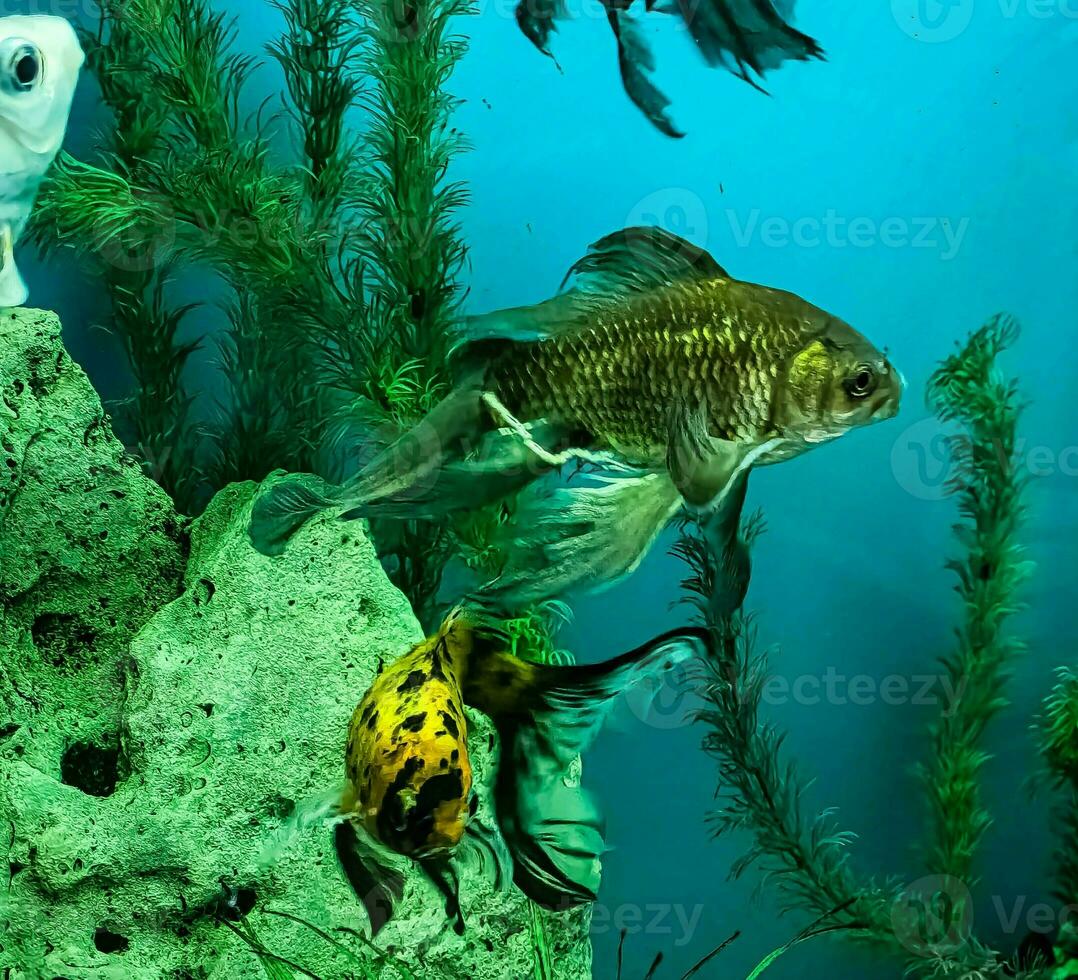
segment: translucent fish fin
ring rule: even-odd
[[[455,859],[467,873],[487,880],[496,891],[505,891],[513,881],[512,858],[501,835],[478,820],[472,820],[469,824],[464,838],[455,855]]]
[[[482,400],[483,389],[481,376],[473,370],[413,427],[402,434],[380,453],[354,478],[353,506],[364,507],[385,500],[406,500],[427,491],[446,462],[479,442],[485,419]]]
[[[504,650],[475,658],[464,692],[464,699],[492,717],[507,739],[519,739],[522,732],[532,731],[534,735],[524,736],[534,748],[543,768],[551,772],[564,772],[575,758],[591,745],[616,699],[628,690],[683,663],[706,656],[708,638],[705,630],[689,627],[664,634],[635,649],[601,663],[585,665],[553,665],[524,663]]]
[[[345,805],[342,801],[349,798],[350,787],[345,785],[299,802],[270,837],[257,859],[257,868],[264,872],[277,864],[299,838],[311,828],[317,826],[325,827],[340,820]]]
[[[758,90],[765,91],[756,79],[788,60],[823,59],[824,53],[817,41],[793,27],[788,21],[789,11],[780,11],[773,0],[677,0],[681,17],[706,61],[713,66],[723,66]]]
[[[335,849],[343,871],[357,897],[365,908],[370,923],[372,939],[391,918],[404,893],[404,875],[380,860],[375,849],[365,843],[365,835],[361,835],[351,821],[338,823],[334,831]]]
[[[28,290],[15,262],[14,253],[14,237],[12,227],[6,223],[0,226],[0,276],[0,307],[14,307],[23,305],[28,297]]]
[[[643,34],[639,23],[626,9],[608,9],[608,20],[617,42],[619,67],[624,88],[632,101],[659,131],[672,138],[682,138],[685,134],[676,127],[667,110],[671,104],[669,99],[648,77],[655,67],[654,56]]]
[[[582,585],[592,589],[609,586],[632,572],[681,506],[682,497],[666,472],[612,480],[599,487],[560,488],[552,492],[526,490],[520,499],[512,521],[507,525],[500,543],[508,558],[499,577],[484,590],[486,600],[513,608],[555,597]]]
[[[513,432],[501,430],[483,436],[474,458],[449,460],[409,486],[375,496],[357,510],[364,516],[393,518],[434,519],[457,512],[476,509],[516,493],[550,467]],[[543,447],[553,450],[562,442],[562,432],[555,427],[540,423],[530,427],[530,437]]]
[[[629,227],[606,236],[593,244],[586,255],[575,263],[566,277],[565,283],[572,281],[572,293],[625,294],[646,292],[681,281],[704,281],[730,277],[707,251],[672,233],[656,227]]]
[[[335,488],[314,474],[299,474],[285,475],[283,471],[278,471],[267,478],[254,503],[249,530],[249,535],[256,550],[266,555],[276,555],[282,553],[291,537],[309,520],[327,508],[339,503],[342,493],[340,488]]]
[[[476,364],[488,359],[501,348],[491,345],[490,341],[502,341],[514,343],[529,343],[570,333],[586,325],[589,312],[596,308],[595,300],[572,294],[562,294],[535,305],[505,309],[486,314],[466,318],[462,332],[466,344],[458,356],[466,363]]]
[[[523,33],[535,46],[539,51],[553,59],[554,56],[550,48],[550,37],[556,30],[556,21],[565,16],[565,7],[562,0],[521,0],[516,9],[515,14],[518,25]]]
[[[460,883],[456,870],[450,860],[444,858],[419,860],[419,866],[427,877],[443,895],[447,917],[458,935],[463,934],[465,930],[465,923],[459,900]]]
[[[775,38],[774,45],[787,59],[806,60],[813,59],[826,60],[826,55],[818,41],[793,26],[788,19],[792,14],[794,5],[793,0],[786,0],[783,5],[789,9],[780,12],[774,0],[752,0],[761,17],[774,33]]]
[[[693,409],[680,404],[672,411],[668,445],[667,466],[672,480],[687,504],[696,509],[710,511],[720,508],[739,480],[763,456],[781,446],[784,440],[774,439],[759,443],[740,443],[713,437],[707,432],[707,405],[698,405]]]
[[[586,326],[592,315],[628,295],[644,292],[683,280],[725,278],[730,277],[705,250],[663,229],[651,227],[631,227],[611,234],[593,244],[587,254],[571,267],[562,284],[562,292],[547,301],[532,306],[512,308],[467,318],[462,331],[462,344],[455,355],[460,364],[476,369],[504,350],[505,343],[530,343],[572,333]]]
[[[557,666],[524,663],[502,651],[476,658],[464,698],[491,716],[500,732],[505,759],[500,767],[495,797],[499,824],[513,862],[515,883],[526,895],[545,907],[562,909],[595,900],[600,882],[600,858],[605,849],[603,819],[588,792],[566,781],[571,762],[591,745],[615,699],[628,689],[691,658],[702,658],[707,651],[706,631],[691,628],[662,635],[639,648],[597,665]]]
[[[604,821],[592,797],[580,787],[567,785],[563,775],[551,773],[536,765],[527,733],[517,743],[513,764],[501,766],[496,792],[496,805],[503,835],[512,858],[514,884],[529,898],[547,909],[565,910],[596,900],[601,880],[601,857],[606,849]]]

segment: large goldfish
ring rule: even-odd
[[[512,880],[527,896],[545,907],[563,909],[596,899],[603,848],[603,824],[593,800],[581,787],[566,784],[568,765],[591,741],[613,699],[642,679],[706,652],[704,630],[689,628],[661,636],[637,650],[604,663],[588,666],[550,666],[523,661],[510,653],[507,637],[477,614],[458,607],[435,633],[383,670],[353,712],[346,751],[347,788],[340,809],[351,818],[336,825],[336,845],[343,868],[367,910],[375,933],[390,916],[402,893],[403,880],[393,854],[413,859],[445,895],[447,912],[459,931],[463,926],[458,897],[458,860],[474,859],[496,884]],[[477,822],[465,703],[490,715],[500,733],[501,751],[494,799],[499,836]]]
[[[706,251],[656,228],[631,228],[601,239],[569,272],[574,284],[546,302],[472,318],[456,360],[456,387],[426,418],[343,486],[331,487],[307,474],[281,480],[256,502],[250,531],[256,546],[267,554],[279,550],[298,526],[325,506],[348,516],[433,518],[474,508],[522,491],[540,474],[573,462],[609,467],[614,474],[603,487],[565,487],[545,496],[530,487],[506,536],[510,558],[500,587],[517,602],[553,596],[580,582],[608,583],[630,572],[681,507],[716,510],[751,467],[784,461],[862,426],[896,415],[904,382],[885,356],[852,326],[792,293],[732,278]]]

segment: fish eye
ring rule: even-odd
[[[868,397],[876,387],[876,373],[870,365],[862,364],[856,370],[854,374],[845,381],[844,385],[849,397],[856,399],[862,399]]]
[[[9,94],[19,94],[31,91],[40,81],[42,74],[42,56],[37,47],[28,41],[20,39],[10,39],[2,45],[0,57],[0,89]]]

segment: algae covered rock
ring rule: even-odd
[[[532,925],[527,904],[515,891],[497,896],[481,880],[464,880],[465,937],[447,929],[441,900],[423,880],[411,877],[400,916],[379,935],[376,952],[366,943],[363,913],[340,873],[325,824],[291,817],[340,788],[347,718],[379,665],[408,648],[421,634],[403,596],[388,582],[359,523],[311,522],[282,557],[269,559],[252,550],[245,532],[257,486],[228,486],[190,528],[116,442],[89,383],[60,347],[58,322],[46,315],[20,312],[0,326],[0,430],[7,470],[0,521],[0,821],[11,884],[0,892],[0,969],[12,980],[32,978],[457,977],[534,977]],[[591,976],[585,915],[543,916],[558,978]],[[480,787],[490,785],[493,740],[488,723],[476,717],[473,741]]]
[[[72,778],[113,779],[122,677],[118,668],[132,637],[155,610],[178,595],[185,548],[183,531],[167,495],[143,476],[139,466],[113,436],[95,391],[61,346],[59,320],[50,312],[0,311],[0,651],[0,740],[8,752],[49,775],[60,777],[67,758]]]

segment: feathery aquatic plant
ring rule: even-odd
[[[686,601],[696,610],[697,621],[709,630],[711,641],[703,689],[705,705],[696,716],[707,728],[703,749],[717,761],[720,807],[710,816],[716,836],[742,831],[750,833],[754,843],[732,868],[732,876],[739,877],[756,865],[768,880],[774,881],[787,907],[808,909],[820,916],[841,908],[834,923],[865,932],[879,927],[882,898],[873,888],[857,886],[847,866],[847,847],[853,836],[835,826],[831,810],[807,819],[800,804],[806,785],[793,762],[783,761],[785,736],[775,725],[760,719],[760,704],[768,674],[766,656],[756,651],[754,623],[741,609],[749,581],[749,551],[763,528],[759,514],[740,524],[736,515],[723,514],[686,522],[673,552],[686,563],[689,573],[682,583]]]
[[[124,341],[135,382],[131,411],[135,444],[147,466],[186,511],[195,511],[207,493],[237,479],[260,479],[276,467],[345,476],[392,436],[415,421],[438,397],[460,296],[458,280],[466,252],[453,214],[465,201],[464,189],[447,178],[448,165],[462,144],[448,122],[455,105],[445,86],[466,46],[452,31],[451,19],[469,10],[466,0],[355,4],[348,0],[280,0],[284,31],[267,49],[283,74],[282,111],[262,109],[249,117],[241,110],[257,62],[235,51],[235,24],[206,0],[104,0],[98,28],[82,38],[115,124],[89,162],[61,156],[40,196],[32,233],[44,248],[72,247],[104,283],[113,305],[110,325]],[[427,622],[454,539],[445,526],[376,526],[376,543],[394,579]],[[178,336],[189,307],[170,304],[169,277],[218,281],[223,290],[216,364],[221,378],[194,392],[183,369],[197,345]],[[366,121],[362,152],[348,112]],[[213,411],[208,393],[224,387],[225,395]]]
[[[101,6],[98,31],[82,33],[89,58],[115,122],[113,134],[98,146],[93,164],[62,156],[43,188],[32,227],[43,247],[71,246],[103,275],[113,299],[114,319],[124,335],[141,339],[126,346],[136,381],[137,424],[153,429],[143,443],[168,445],[176,426],[157,420],[148,400],[177,407],[189,419],[194,411],[192,394],[183,389],[180,374],[192,346],[177,343],[174,328],[180,318],[165,306],[166,273],[216,275],[232,294],[223,378],[230,395],[214,427],[215,461],[188,440],[181,455],[189,481],[200,467],[214,489],[231,479],[261,476],[275,466],[297,466],[305,459],[318,428],[317,414],[310,411],[310,393],[317,380],[308,368],[308,353],[318,338],[302,331],[308,309],[335,310],[320,247],[329,233],[315,223],[300,183],[309,166],[272,163],[266,122],[245,120],[239,106],[255,60],[234,52],[235,28],[203,0],[109,0]],[[190,493],[180,493],[174,481],[165,484],[185,509],[195,507]],[[277,414],[272,426],[253,419],[270,405]],[[153,394],[170,383],[174,392],[167,398]],[[154,459],[147,459],[152,476],[158,474]]]
[[[464,144],[449,122],[457,101],[446,91],[446,82],[466,50],[465,41],[451,30],[452,19],[472,11],[470,0],[404,0],[387,3],[372,0],[361,5],[366,24],[364,71],[372,83],[364,103],[373,123],[367,133],[367,175],[355,202],[363,223],[358,246],[369,274],[369,304],[364,345],[374,361],[370,376],[386,382],[365,388],[396,430],[412,426],[434,403],[447,386],[445,371],[462,295],[459,278],[467,254],[455,215],[468,199],[464,187],[447,179],[449,164]],[[374,525],[393,581],[408,595],[423,625],[432,625],[443,569],[453,552],[453,538],[445,523],[399,522],[394,526]]]
[[[1041,756],[1052,786],[1058,796],[1053,812],[1060,843],[1055,854],[1056,865],[1057,897],[1070,908],[1078,901],[1078,676],[1071,667],[1061,667],[1057,672],[1057,683],[1046,699],[1036,728]]]
[[[980,771],[989,758],[980,745],[986,726],[1007,703],[1003,693],[1009,663],[1024,651],[1024,646],[1004,631],[1007,618],[1022,607],[1018,595],[1031,570],[1017,536],[1025,510],[1021,499],[1026,481],[1017,464],[1015,442],[1021,407],[1016,383],[1000,377],[995,358],[1015,341],[1018,331],[1016,322],[1000,316],[977,331],[962,350],[947,359],[929,382],[929,401],[943,423],[957,422],[964,431],[949,441],[955,472],[950,488],[957,497],[961,521],[954,529],[963,553],[947,563],[959,580],[956,588],[964,607],[964,622],[957,632],[958,649],[942,663],[958,696],[933,726],[931,759],[923,769],[923,780],[931,806],[933,839],[928,864],[933,873],[951,875],[969,884],[973,882],[975,853],[991,821],[980,797]]]
[[[974,886],[972,860],[990,821],[981,804],[978,774],[988,758],[979,745],[986,725],[1006,703],[1003,694],[1007,665],[1024,647],[1004,632],[1005,619],[1021,607],[1017,594],[1031,572],[1018,541],[1025,481],[1016,464],[1016,429],[1022,409],[1016,384],[1001,377],[995,359],[1017,338],[1017,325],[999,316],[974,333],[961,351],[944,361],[929,385],[930,402],[944,421],[957,423],[964,431],[949,444],[956,467],[951,489],[957,495],[962,522],[955,529],[963,553],[947,564],[957,575],[965,612],[957,653],[944,663],[962,700],[932,729],[933,758],[924,771],[925,790],[933,806],[935,839],[929,861],[940,887],[933,895],[907,891],[899,883],[859,880],[846,861],[852,835],[836,829],[831,811],[807,818],[800,808],[806,783],[793,762],[785,761],[786,734],[758,714],[768,663],[755,649],[753,622],[741,609],[748,586],[750,548],[761,527],[757,517],[740,526],[727,515],[686,523],[675,551],[690,568],[682,589],[713,637],[700,720],[707,728],[703,748],[718,760],[721,808],[712,816],[718,833],[739,830],[749,833],[754,843],[732,870],[737,877],[756,865],[776,888],[782,908],[820,915],[831,907],[836,929],[907,960],[910,975],[929,977],[1018,977],[1043,980],[1055,975],[1051,965],[1025,951],[1010,959],[982,943],[965,924],[964,893]],[[1058,786],[1067,793],[1060,820],[1064,841],[1058,856],[1061,900],[1072,902],[1078,889],[1076,778],[1078,774],[1078,682],[1068,669],[1046,704],[1041,726],[1042,752]]]

